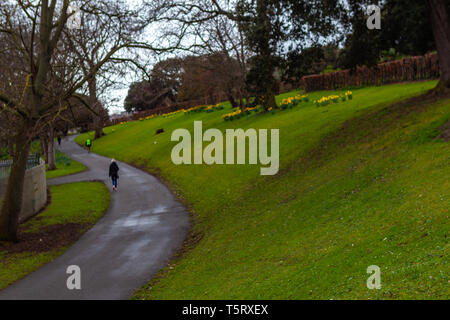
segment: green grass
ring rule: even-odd
[[[21,228],[24,232],[29,233],[41,232],[49,227],[67,224],[82,224],[80,235],[83,233],[98,221],[109,206],[110,195],[104,184],[97,182],[83,182],[50,187],[52,198],[52,202],[45,211],[23,224]],[[64,246],[40,253],[34,252],[10,253],[5,250],[0,252],[0,290],[5,287],[30,273],[64,253],[68,246]]]
[[[202,240],[180,260],[174,261],[171,269],[164,269],[156,279],[136,293],[135,299],[425,299],[429,298],[448,299],[448,218],[450,203],[450,144],[435,138],[437,126],[450,116],[450,100],[388,107],[393,103],[424,93],[437,83],[432,81],[400,84],[354,90],[353,100],[319,108],[313,106],[313,100],[336,92],[317,92],[309,94],[310,102],[275,114],[254,115],[231,122],[224,122],[220,116],[231,111],[184,115],[133,122],[105,129],[106,136],[94,142],[94,152],[145,167],[151,172],[161,175],[181,197],[191,204],[195,219],[192,233],[202,236]],[[171,132],[178,128],[187,128],[192,131],[194,120],[203,120],[204,131],[208,128],[280,128],[280,171],[277,176],[263,177],[259,175],[259,165],[225,165],[221,166],[189,165],[175,166],[170,159],[171,149],[177,143],[169,141]],[[368,290],[366,268],[374,263],[382,269],[382,290]],[[155,136],[157,128],[164,128],[166,133]],[[76,141],[83,142],[87,136],[80,136]],[[278,96],[279,100],[296,92]]]
[[[65,176],[81,172],[86,170],[86,167],[82,164],[72,159],[68,156],[64,154],[57,150],[56,149],[55,157],[57,170],[47,171],[46,174],[46,179],[50,179],[58,177]]]

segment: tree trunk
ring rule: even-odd
[[[245,106],[244,101],[241,93],[239,96],[239,107],[241,110],[245,110],[244,109]]]
[[[43,152],[45,161],[48,165],[48,140],[47,133],[42,133],[40,136],[41,151]]]
[[[92,114],[93,118],[93,123],[95,134],[95,139],[97,139],[103,136],[104,134],[103,129],[102,112],[101,107],[97,98],[97,85],[95,77],[93,77],[89,82],[88,86],[89,88],[89,103],[91,107],[94,111],[98,113],[98,115],[94,113]]]
[[[97,139],[103,136],[104,134],[103,129],[103,125],[101,120],[99,116],[94,115],[94,119],[95,133],[95,139]]]
[[[14,141],[12,139],[8,139],[7,143],[8,145],[8,152],[11,157],[14,157],[15,152],[14,151]]]
[[[274,95],[273,91],[270,90],[265,94],[264,99],[264,106],[266,110],[273,109],[275,109],[277,105],[276,106],[275,93]]]
[[[234,108],[238,107],[238,105],[233,95],[232,91],[232,87],[229,85],[227,85],[226,90],[226,94],[227,98],[230,102],[232,106],[232,108]]]
[[[446,89],[450,88],[450,29],[449,14],[447,10],[446,0],[428,0],[431,8],[431,20],[433,32],[435,40],[441,73],[440,81],[437,88]]]
[[[215,102],[214,95],[212,90],[210,90],[208,94],[209,99],[207,103],[209,105],[214,103]]]
[[[49,171],[56,170],[55,151],[54,145],[55,139],[55,133],[53,128],[50,128],[49,134],[48,145],[48,169]]]
[[[17,234],[19,217],[22,207],[22,202],[24,182],[27,162],[31,141],[27,134],[28,134],[30,126],[25,123],[19,131],[16,137],[16,151],[13,159],[13,163],[8,181],[7,189],[3,201],[2,207],[0,213],[0,241],[17,241]]]

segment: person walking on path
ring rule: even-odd
[[[109,177],[111,178],[114,192],[115,191],[117,191],[119,175],[118,174],[119,168],[115,160],[113,159],[112,158],[111,163],[109,169]]]
[[[61,147],[61,141],[62,139],[60,135],[58,135],[57,139],[59,147],[60,145]]]
[[[87,139],[85,143],[86,149],[87,147],[89,154],[91,149],[92,143],[91,139]]]

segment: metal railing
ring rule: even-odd
[[[3,179],[9,177],[11,170],[13,162],[12,160],[4,160],[0,161],[0,179]],[[40,163],[40,156],[39,152],[34,154],[30,154],[27,160],[26,169],[27,170],[31,169],[39,165]]]
[[[35,154],[30,154],[28,158],[27,163],[26,169],[28,170],[35,167],[40,165],[40,153],[33,153]]]

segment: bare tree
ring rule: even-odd
[[[94,7],[85,8],[84,10],[79,12],[80,25],[75,29],[66,29],[62,40],[66,49],[73,54],[74,61],[79,65],[84,77],[94,73],[95,75],[88,80],[87,87],[88,103],[93,111],[95,138],[100,138],[103,134],[103,123],[101,115],[102,110],[99,99],[99,93],[106,91],[110,87],[115,85],[114,76],[121,73],[123,69],[123,62],[119,66],[113,62],[118,61],[122,62],[127,59],[116,56],[112,58],[98,69],[99,62],[103,60],[113,47],[118,46],[125,41],[131,42],[134,37],[140,28],[135,26],[134,21],[139,14],[129,9],[124,9],[124,4],[121,0],[115,2],[99,3]],[[98,11],[107,12],[107,14],[91,14]]]
[[[214,72],[214,79],[224,92],[233,106],[237,106],[236,99],[242,108],[244,104],[243,97],[247,95],[244,84],[248,66],[248,58],[250,54],[243,32],[239,28],[239,24],[245,17],[237,14],[236,9],[237,0],[172,0],[166,10],[159,16],[159,20],[164,23],[164,30],[163,37],[176,35],[178,30],[183,30],[182,38],[186,39],[179,47],[179,51],[182,50],[198,56],[214,57],[216,59],[207,59],[208,63],[203,66],[206,71],[216,68]],[[144,1],[148,5],[155,1]],[[213,66],[214,60],[219,63]]]
[[[8,240],[17,241],[18,216],[21,210],[23,187],[26,164],[32,138],[47,124],[51,124],[68,106],[68,102],[71,97],[77,97],[88,109],[92,109],[87,101],[79,93],[87,88],[102,67],[117,57],[126,48],[144,49],[154,52],[162,52],[171,48],[157,48],[148,43],[127,37],[126,33],[122,33],[97,56],[86,73],[77,65],[74,53],[67,52],[68,59],[62,59],[63,40],[66,33],[68,19],[73,13],[69,13],[69,0],[10,0],[0,8],[0,32],[3,36],[4,42],[11,57],[17,57],[17,68],[8,68],[10,81],[2,84],[0,94],[0,111],[12,114],[16,119],[14,137],[15,149],[12,168],[0,214],[0,240]],[[124,6],[116,6],[118,0],[79,0],[80,8],[85,14],[114,19],[114,13],[103,8],[118,8],[126,10],[125,1],[118,1]],[[148,10],[147,14],[156,14],[156,10]],[[148,17],[148,21],[156,21],[157,17]],[[138,20],[137,29],[142,28]]]
[[[207,54],[216,58],[209,61],[216,62],[212,67],[215,69],[215,76],[220,80],[220,84],[233,107],[237,106],[236,100],[239,100],[240,107],[244,108],[244,96],[247,96],[245,88],[245,78],[247,71],[248,65],[247,65],[250,54],[245,42],[245,38],[237,23],[223,15],[221,15],[193,26],[191,34],[196,38],[196,45],[193,50],[199,54]]]

